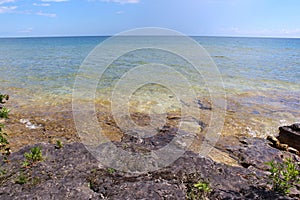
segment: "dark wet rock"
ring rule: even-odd
[[[167,126],[163,126],[160,130],[159,129],[157,134],[151,137],[145,138],[138,138],[138,133],[125,133],[122,138],[120,143],[116,143],[116,145],[120,145],[130,147],[135,147],[144,148],[148,150],[154,150],[159,149],[170,143],[174,138],[176,136],[178,129]]]
[[[291,125],[292,130],[296,131],[300,131],[300,123],[296,123],[296,124]]]
[[[294,199],[288,197],[284,197],[269,190],[267,182],[267,174],[264,170],[266,169],[263,163],[272,159],[281,160],[283,154],[290,154],[287,152],[282,152],[270,146],[266,140],[245,138],[240,141],[240,145],[228,149],[235,158],[240,160],[240,164],[247,167],[234,167],[214,162],[210,159],[191,152],[185,152],[182,156],[169,166],[155,171],[142,173],[138,174],[134,173],[128,173],[104,167],[95,160],[82,144],[78,143],[67,144],[62,148],[56,149],[54,145],[42,143],[37,145],[42,146],[44,160],[36,164],[30,168],[21,168],[24,153],[29,151],[32,146],[27,146],[11,155],[9,163],[1,163],[0,190],[0,199],[10,200],[13,199],[85,199],[185,199],[188,191],[193,185],[199,181],[208,181],[213,192],[207,195],[209,199]],[[140,141],[129,135],[125,136],[121,142],[113,142],[118,147],[127,146],[128,150],[139,152],[139,148],[145,148],[149,150],[155,150],[156,145],[161,147],[167,143],[175,136],[175,131],[166,127],[158,136]],[[23,184],[19,181],[21,176],[25,176],[27,181]],[[298,199],[300,196],[293,196]]]
[[[199,109],[204,110],[212,110],[211,103],[209,102],[205,99],[199,100],[201,99],[197,99],[196,101],[199,107]]]
[[[294,124],[290,126],[283,126],[279,128],[279,135],[278,139],[280,142],[296,149],[299,151],[300,151],[300,124]]]

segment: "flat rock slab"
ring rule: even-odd
[[[300,151],[300,124],[294,124],[290,126],[285,126],[279,127],[279,134],[278,139],[281,143],[286,144],[288,144],[288,146],[292,147]]]
[[[208,181],[212,190],[208,195],[208,199],[296,199],[300,197],[297,193],[291,197],[285,197],[270,190],[267,181],[267,174],[264,167],[262,167],[262,163],[268,160],[267,157],[271,155],[271,158],[280,159],[281,157],[277,149],[270,147],[266,141],[261,139],[243,139],[240,145],[231,149],[233,157],[236,156],[238,161],[243,160],[248,164],[243,166],[230,166],[225,164],[217,163],[210,159],[188,151],[172,164],[170,166],[151,172],[139,174],[135,174],[118,171],[102,166],[86,149],[81,143],[66,144],[63,148],[57,149],[53,145],[44,143],[33,145],[42,147],[44,160],[36,164],[30,168],[22,168],[21,166],[24,159],[24,153],[29,151],[34,146],[27,146],[11,155],[9,163],[1,163],[0,186],[0,199],[10,200],[11,199],[41,199],[46,200],[51,199],[60,200],[77,199],[75,200],[98,199],[186,199],[189,190],[193,185],[199,181]],[[131,150],[142,144],[128,136],[122,141],[114,145],[118,146],[127,145],[127,150]],[[144,142],[145,148],[156,149],[150,145],[157,145],[153,140]],[[26,181],[22,184],[18,181],[22,176],[26,177]],[[165,134],[174,134],[166,130]],[[159,139],[168,141],[168,137]],[[163,145],[160,142],[158,146]]]
[[[270,142],[264,139],[260,138],[249,138],[244,137],[240,138],[240,144],[235,146],[228,146],[226,150],[230,153],[231,156],[237,160],[240,165],[246,168],[255,168],[262,171],[266,171],[269,167],[265,164],[273,160],[277,162],[279,162],[286,158],[294,157],[298,162],[299,157],[288,152],[279,150],[273,147],[272,147]]]

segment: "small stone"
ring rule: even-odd
[[[287,150],[289,146],[286,144],[284,144],[276,143],[276,148],[278,148],[280,150],[285,150],[286,151]]]
[[[26,123],[30,122],[29,119],[20,119],[20,123],[26,124]]]

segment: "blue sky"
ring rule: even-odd
[[[160,27],[173,29],[188,35],[240,36],[262,36],[285,37],[300,37],[300,0],[0,0],[0,37],[13,36],[54,36],[83,35],[112,35],[132,28],[149,27]]]

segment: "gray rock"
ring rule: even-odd
[[[263,163],[272,159],[281,160],[281,155],[288,152],[283,153],[278,150],[271,147],[266,140],[258,139],[250,139],[244,138],[239,146],[232,147],[228,147],[229,152],[240,161],[242,167],[234,167],[223,164],[216,163],[210,159],[191,152],[187,152],[169,166],[152,172],[137,174],[128,173],[106,168],[100,165],[97,161],[86,149],[81,143],[66,144],[62,149],[56,149],[54,145],[46,144],[36,144],[42,147],[44,160],[36,164],[30,168],[21,168],[24,153],[29,151],[32,146],[27,146],[11,155],[9,163],[1,163],[0,190],[0,199],[10,200],[11,199],[41,199],[45,200],[52,199],[58,200],[63,199],[74,199],[78,200],[95,199],[185,199],[188,191],[199,181],[209,181],[212,192],[208,194],[208,198],[213,199],[293,199],[290,197],[284,197],[269,190],[267,182],[267,175]],[[142,142],[128,135],[123,138],[123,141],[113,143],[120,148],[125,145],[127,151],[147,151],[155,149],[166,144],[174,137],[175,131],[167,127],[161,131],[161,135],[147,139]],[[21,185],[18,181],[22,175],[26,177],[27,181]],[[296,191],[294,198],[299,198]]]
[[[247,168],[251,166],[259,170],[264,171],[268,169],[268,167],[265,163],[269,162],[273,160],[279,162],[281,162],[283,159],[293,157],[296,161],[300,161],[298,156],[295,155],[289,152],[283,151],[280,150],[274,147],[272,147],[272,143],[264,139],[258,138],[240,138],[240,140],[241,144],[236,146],[229,146],[227,147],[227,151],[235,158],[236,158],[243,167]]]

